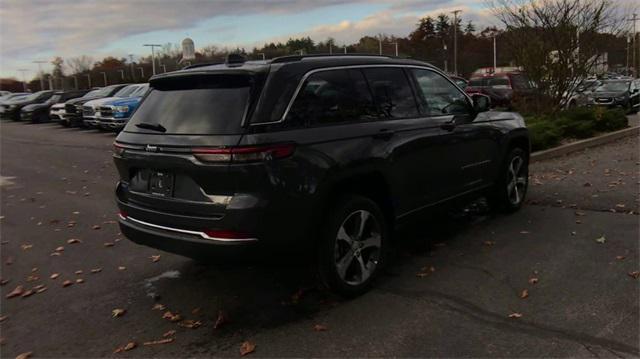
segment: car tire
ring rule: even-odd
[[[492,188],[488,198],[491,207],[496,210],[507,213],[511,213],[519,210],[524,202],[528,186],[528,164],[529,160],[527,152],[519,147],[510,149],[500,170],[498,180],[493,188]]]
[[[378,205],[373,201],[365,197],[353,195],[348,195],[336,201],[324,223],[325,230],[320,233],[318,253],[318,272],[321,282],[331,290],[345,297],[353,297],[366,292],[386,262],[389,233],[385,216]]]

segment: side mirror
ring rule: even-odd
[[[482,94],[472,94],[471,96],[473,103],[474,110],[476,113],[485,112],[489,110],[490,108],[490,97]]]

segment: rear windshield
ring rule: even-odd
[[[177,134],[235,134],[240,130],[242,120],[247,109],[251,87],[251,77],[247,75],[200,75],[168,79],[159,79],[152,84],[147,95],[127,125],[125,131],[130,132]],[[141,124],[161,125],[165,130],[160,132],[137,126]]]

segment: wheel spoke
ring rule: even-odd
[[[362,251],[368,248],[379,248],[381,243],[381,239],[380,235],[376,233],[372,233],[372,236],[362,241],[361,251]]]
[[[361,281],[365,281],[369,276],[370,274],[370,270],[366,264],[365,264],[361,254],[357,254],[359,255],[355,256],[360,272],[361,276]]]
[[[520,197],[519,190],[517,186],[514,186],[514,193],[515,197],[514,204],[518,204],[520,201]]]
[[[516,184],[524,186],[525,185],[527,181],[526,177],[522,176],[521,177],[517,177],[516,182]]]
[[[352,246],[353,242],[353,240],[347,233],[344,227],[345,226],[341,226],[339,230],[336,238],[339,240],[346,242],[349,246]]]
[[[356,223],[358,223],[356,237],[355,235],[356,240],[360,240],[361,239],[367,222],[370,216],[369,212],[365,211],[360,211],[358,218],[360,220]]]
[[[354,251],[351,247],[341,259],[340,258],[336,264],[336,268],[340,278],[345,279],[346,273],[348,269],[351,265],[353,261],[354,255]]]

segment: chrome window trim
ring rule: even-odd
[[[426,70],[434,72],[444,77],[448,81],[466,97],[471,104],[474,104],[471,98],[467,93],[463,91],[443,72],[438,69],[428,66],[413,65],[393,64],[368,64],[366,65],[351,65],[330,67],[314,69],[305,73],[299,82],[283,114],[279,120],[267,122],[251,123],[250,126],[277,124],[285,121],[287,116],[301,89],[307,79],[312,75],[319,72],[347,69],[361,68],[379,68],[383,67],[402,68],[412,68]]]
[[[119,214],[119,218],[123,221],[130,221],[150,227],[174,232],[199,236],[205,239],[213,241],[226,242],[248,242],[257,241],[257,238],[245,238],[235,239],[225,238],[209,237],[206,233],[198,231],[194,231],[176,228],[159,225],[150,223],[133,218],[129,216],[125,217]]]

